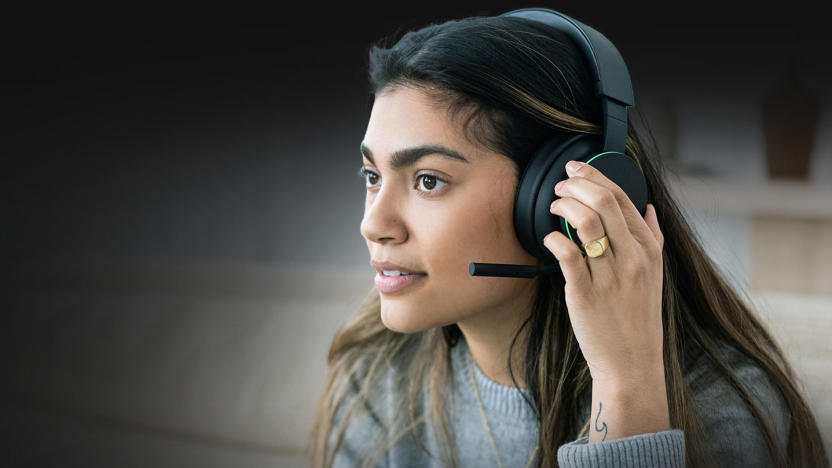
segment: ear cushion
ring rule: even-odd
[[[515,231],[522,246],[531,254],[549,263],[557,260],[543,243],[543,238],[554,230],[560,231],[580,246],[581,242],[576,229],[563,218],[548,211],[552,201],[558,198],[554,192],[554,187],[559,181],[568,179],[565,168],[566,163],[571,160],[586,162],[599,170],[609,179],[623,189],[643,217],[647,201],[647,188],[644,176],[638,165],[631,157],[619,152],[598,152],[601,145],[600,137],[587,134],[567,135],[559,134],[545,141],[534,154],[519,181],[515,199],[514,216]]]

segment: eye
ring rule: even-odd
[[[416,176],[417,184],[417,190],[422,193],[431,194],[440,192],[442,188],[449,184],[444,180],[432,174],[420,174]],[[366,188],[375,188],[380,178],[380,176],[363,165],[356,174],[363,179],[365,179],[365,184]],[[424,188],[423,189],[419,189],[418,185]]]
[[[418,185],[421,185],[427,189],[426,192],[429,193],[436,193],[441,191],[441,187],[447,186],[447,182],[443,180],[432,174],[421,174],[417,176]],[[442,184],[439,190],[435,190],[438,184]]]
[[[367,169],[367,168],[363,166],[359,168],[357,175],[365,180],[365,184],[367,188],[371,188],[375,186],[379,177],[377,174]]]

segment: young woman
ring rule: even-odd
[[[600,134],[601,112],[586,60],[564,33],[529,19],[500,16],[465,18],[410,31],[390,47],[372,47],[369,70],[374,103],[362,145],[363,163],[360,172],[367,186],[364,216],[360,228],[377,274],[375,285],[353,319],[337,333],[329,350],[327,375],[309,445],[313,466],[829,466],[817,426],[793,372],[777,344],[741,296],[726,283],[696,239],[666,187],[660,158],[648,151],[639,134],[628,124],[625,151],[642,168],[650,201],[643,217],[622,189],[591,164],[577,163],[567,169],[568,177],[552,189],[558,200],[549,209],[575,227],[581,243],[608,240],[599,252],[584,256],[580,246],[556,230],[543,240],[561,266],[554,274],[529,278],[484,277],[468,274],[470,261],[543,266],[544,261],[523,249],[514,229],[513,212],[517,184],[535,148],[552,135]]]

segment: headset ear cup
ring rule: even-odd
[[[581,243],[575,233],[574,227],[571,231],[571,237],[567,229],[567,220],[558,215],[552,214],[550,210],[551,203],[555,200],[554,186],[560,181],[568,179],[565,165],[571,160],[586,162],[591,156],[595,154],[600,142],[591,135],[582,134],[569,145],[563,148],[551,165],[539,188],[535,206],[534,226],[535,236],[539,248],[544,250],[551,260],[556,260],[554,256],[543,243],[543,238],[553,231],[559,231],[572,239],[579,247]]]
[[[549,206],[555,197],[554,186],[558,180],[566,179],[565,165],[568,160],[583,149],[586,156],[593,149],[585,134],[556,134],[541,144],[530,160],[519,181],[515,199],[514,216],[515,233],[522,246],[532,255],[549,263],[557,260],[543,243],[543,237],[554,230],[560,230],[559,216],[549,213]],[[545,215],[540,209],[545,203]]]
[[[646,213],[647,193],[647,187],[645,178],[640,168],[633,158],[619,152],[610,151],[596,154],[583,161],[599,170],[605,176],[622,189],[642,216]],[[551,215],[558,218],[560,231],[579,246],[586,240],[581,240],[574,226],[570,225],[568,221],[559,216]],[[538,207],[539,211],[545,209],[548,213],[550,202],[544,207]],[[565,176],[565,164],[568,160],[564,161],[564,178]],[[548,225],[543,227],[548,230]],[[540,212],[542,218],[544,213]]]
[[[578,245],[582,243],[575,229],[563,218],[550,212],[551,202],[555,200],[554,186],[560,181],[568,178],[565,168],[566,163],[571,160],[586,162],[601,171],[604,175],[623,189],[642,216],[646,213],[647,188],[644,176],[638,165],[631,157],[619,152],[598,152],[601,140],[595,135],[580,134],[566,140],[560,139],[557,145],[541,146],[541,150],[535,153],[520,181],[515,202],[515,230],[522,245],[529,253],[549,263],[557,260],[543,243],[543,238],[553,231],[560,231]]]

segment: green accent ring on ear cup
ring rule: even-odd
[[[616,151],[606,151],[608,152],[603,152],[596,155],[586,161],[586,164],[590,164],[594,160],[599,157],[606,154],[623,154]],[[564,219],[567,233],[568,237],[574,242],[578,242],[572,237],[572,233],[570,227],[569,221]],[[581,251],[582,255],[586,255],[582,248]]]

